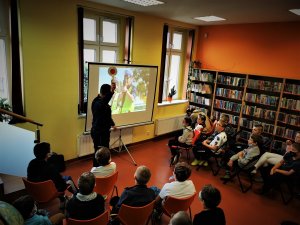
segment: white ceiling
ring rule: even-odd
[[[300,9],[300,0],[160,0],[166,3],[165,4],[154,6],[145,7],[136,5],[120,0],[88,0],[90,1],[125,9],[127,10],[134,11],[169,19],[197,25],[233,24],[253,23],[274,22],[296,21],[300,21],[300,17],[288,11],[290,9]],[[211,15],[218,16],[226,19],[225,21],[215,22],[210,22],[198,21],[192,18],[203,16],[209,16]]]

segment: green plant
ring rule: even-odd
[[[12,108],[7,101],[7,99],[3,98],[0,97],[0,108],[5,110],[7,111],[11,111],[12,109]],[[3,114],[0,113],[0,122],[2,122],[7,119],[7,116]]]
[[[175,86],[175,84],[171,89],[168,95],[168,97],[172,98],[176,93]]]

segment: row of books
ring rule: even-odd
[[[191,102],[200,103],[198,104],[209,105],[207,106],[211,105],[211,99],[196,95],[195,93],[191,93],[190,96],[190,98],[189,98]]]
[[[278,116],[278,120],[284,123],[296,126],[300,126],[300,116],[289,114],[284,113],[280,112]]]
[[[235,116],[233,115],[227,114],[229,117],[229,124],[239,125],[238,124],[239,116]],[[218,121],[219,119],[221,115],[221,114],[225,114],[221,112],[215,110],[213,113],[213,114]]]
[[[284,92],[285,92],[293,94],[300,95],[300,85],[294,84],[286,83],[284,88]]]
[[[243,107],[243,114],[253,116],[259,118],[261,118],[271,120],[275,120],[276,112],[276,111],[265,109],[254,106],[248,106],[248,105],[245,107]]]
[[[283,142],[278,140],[274,140],[271,144],[271,149],[273,149],[277,151],[275,152],[281,153],[285,152],[286,148],[286,142]]]
[[[275,135],[291,139],[294,139],[296,135],[297,131],[295,130],[289,129],[284,127],[278,126],[277,125]]]
[[[243,91],[234,90],[230,89],[221,88],[217,88],[216,91],[216,95],[219,96],[235,99],[241,100],[243,96]]]
[[[273,106],[277,106],[277,105],[279,98],[280,97],[266,95],[264,94],[258,94],[250,93],[246,93],[245,97],[245,101],[249,101],[250,102],[263,104]]]
[[[198,110],[206,114],[207,116],[208,114],[208,110],[205,108],[200,107],[191,105],[188,107],[193,110]]]
[[[228,76],[222,75],[218,75],[217,78],[217,82],[222,84],[236,86],[243,87],[245,85],[245,81],[246,79],[244,78]]]
[[[240,112],[241,108],[242,105],[238,103],[228,101],[220,100],[216,99],[215,102],[214,106],[217,108],[222,109],[229,110],[235,112]]]
[[[282,97],[281,106],[281,107],[293,110],[300,110],[300,100],[293,99],[283,98]]]
[[[241,139],[242,138],[246,140],[248,140],[250,138],[251,134],[252,133],[244,130],[242,130],[239,135]]]
[[[280,82],[269,81],[261,80],[248,79],[248,86],[246,87],[250,88],[264,90],[266,91],[279,92],[281,91],[282,83]]]
[[[193,69],[193,72],[191,77],[189,78],[192,80],[197,80],[205,82],[213,82],[214,80],[214,75],[212,73],[206,72],[202,72],[198,69]]]
[[[208,84],[196,84],[192,83],[191,86],[191,90],[195,92],[198,92],[204,94],[211,94],[212,92],[212,86]]]
[[[252,120],[250,120],[246,118],[242,118],[240,122],[240,125],[249,129],[251,129],[257,124],[261,124],[263,127],[263,132],[271,134],[273,134],[274,130],[274,125],[266,123],[262,123],[258,121]]]

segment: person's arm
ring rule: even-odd
[[[292,175],[295,171],[292,169],[291,169],[288,171],[283,170],[279,169],[274,169],[274,173],[279,173],[283,175],[288,176]]]
[[[284,161],[285,160],[281,160],[281,161],[274,165],[270,172],[270,175],[272,175],[276,172],[274,171],[279,168],[283,165]]]
[[[206,139],[203,143],[202,141],[203,146],[204,146],[210,149],[211,150],[215,151],[219,148],[218,147],[217,145],[212,146],[208,144],[210,143],[206,142]]]
[[[178,141],[181,143],[185,143],[189,135],[189,131],[185,128],[183,131],[183,132],[182,136],[180,136],[178,137]]]
[[[155,200],[155,207],[160,207],[162,203],[163,199],[158,195]]]

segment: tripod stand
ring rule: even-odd
[[[124,148],[127,152],[135,166],[137,166],[137,164],[132,156],[129,151],[127,147],[123,141],[122,138],[122,129],[119,129],[119,135],[118,139],[115,140],[111,145],[112,147],[115,143],[119,142],[119,143],[118,147],[114,148],[110,148],[113,150],[119,153],[122,152],[122,148],[124,147]]]

